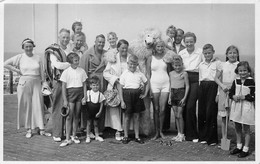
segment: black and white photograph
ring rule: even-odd
[[[26,0],[1,0],[0,5],[1,37],[0,44],[2,61],[1,100],[2,111],[1,134],[1,162],[6,163],[22,163],[33,162],[52,163],[60,161],[95,163],[119,162],[144,163],[148,162],[221,163],[225,162],[246,163],[259,163],[259,140],[259,127],[256,90],[257,74],[257,56],[259,40],[259,1],[254,0],[244,1],[218,0],[204,1],[178,0],[174,1],[164,0],[133,1],[125,0],[96,1],[90,0],[52,0],[40,1]]]

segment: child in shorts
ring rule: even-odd
[[[138,57],[135,55],[131,55],[128,57],[127,66],[128,64],[128,69],[124,71],[120,77],[120,81],[121,87],[120,91],[121,107],[123,110],[124,116],[124,137],[122,140],[122,144],[127,144],[130,140],[128,137],[128,131],[130,122],[130,118],[133,116],[134,123],[135,141],[136,142],[142,144],[145,142],[139,137],[139,117],[140,113],[144,111],[145,109],[143,98],[146,97],[148,90],[147,79],[144,74],[140,72],[137,68],[138,64]],[[144,88],[143,90],[140,88]]]
[[[87,108],[86,110],[87,116],[87,126],[86,130],[87,132],[86,143],[90,143],[91,142],[90,135],[91,127],[93,121],[94,124],[95,140],[102,142],[105,140],[103,138],[99,136],[99,131],[98,126],[99,118],[101,115],[105,98],[103,94],[99,91],[100,87],[100,81],[99,77],[95,76],[93,76],[89,81],[91,90],[88,90],[86,94],[86,97],[83,98],[82,104],[86,104]]]
[[[181,142],[185,140],[184,131],[184,126],[183,115],[182,115],[186,100],[188,95],[189,87],[189,83],[187,71],[186,73],[183,68],[183,63],[182,59],[180,55],[175,55],[173,59],[172,66],[175,69],[169,73],[170,79],[171,93],[170,91],[168,102],[172,106],[174,113],[176,121],[177,131],[178,129],[178,135],[172,138],[172,140],[174,140],[178,142]]]
[[[84,91],[86,88],[86,83],[87,75],[83,68],[78,67],[79,63],[79,55],[73,52],[68,54],[67,59],[67,60],[71,65],[70,67],[63,71],[62,75],[61,73],[60,81],[62,81],[62,94],[64,102],[63,101],[63,106],[69,108],[69,113],[67,117],[66,118],[66,140],[59,146],[63,147],[68,145],[72,143],[72,141],[73,141],[79,145],[80,141],[76,135],[76,132],[78,127],[79,117],[81,106],[81,102],[83,97],[86,93]],[[70,138],[71,132],[72,130],[72,135]]]

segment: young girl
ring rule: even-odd
[[[69,109],[69,114],[66,118],[66,140],[60,145],[61,147],[66,146],[72,143],[73,140],[76,143],[80,143],[80,141],[76,135],[76,131],[78,127],[79,117],[81,105],[81,102],[84,95],[86,95],[86,84],[85,82],[87,78],[87,74],[86,73],[82,68],[78,67],[79,63],[79,56],[75,53],[71,52],[67,57],[67,61],[72,65],[64,71],[63,72],[60,78],[62,82],[62,94],[64,102],[64,107],[68,107]],[[72,135],[70,140],[71,131],[72,131]]]
[[[166,32],[167,38],[165,42],[166,42],[166,48],[171,49],[169,50],[173,50],[173,46],[175,39],[174,39],[176,35],[176,27],[172,25],[171,25],[167,28]]]
[[[68,44],[69,48],[71,45],[72,49],[73,49],[72,45],[73,47],[74,37],[75,33],[82,32],[83,25],[82,24],[80,21],[76,21],[72,24],[72,28],[73,34],[71,36],[71,41],[69,45]],[[88,46],[86,42],[86,38],[85,36],[81,47],[81,51],[85,51],[88,50]]]
[[[117,52],[117,42],[118,38],[115,32],[109,32],[107,35],[107,40],[109,44],[109,46],[107,50],[109,51],[110,50],[116,50]]]
[[[91,90],[88,90],[87,93],[82,102],[83,104],[87,104],[87,126],[86,130],[87,132],[86,143],[90,143],[91,139],[90,138],[90,134],[91,126],[92,122],[94,122],[95,140],[100,141],[100,142],[104,141],[102,137],[99,136],[98,124],[98,120],[102,112],[103,107],[103,103],[105,99],[104,95],[100,92],[99,91],[99,85],[100,81],[98,77],[97,76],[93,76],[90,80],[90,84]]]
[[[218,115],[223,118],[222,119],[221,128],[222,126],[222,139],[225,135],[226,137],[225,125],[226,127],[226,117],[228,117],[229,113],[230,104],[230,100],[228,95],[230,87],[231,87],[232,83],[235,79],[237,75],[236,74],[234,70],[236,69],[239,59],[239,53],[238,48],[232,45],[228,47],[226,51],[226,62],[224,63],[222,63],[221,70],[216,72],[215,81],[219,86],[218,89],[218,96],[217,94],[216,99],[218,102]]]
[[[181,142],[185,140],[184,131],[184,123],[182,113],[183,113],[183,109],[188,94],[189,88],[188,74],[183,69],[183,64],[181,56],[177,55],[176,55],[172,64],[174,70],[169,73],[170,79],[171,92],[170,92],[169,96],[168,103],[172,105],[173,108],[176,121],[177,131],[178,129],[178,135],[171,139],[176,141]]]
[[[234,121],[235,124],[236,136],[237,147],[229,153],[233,155],[238,154],[238,157],[241,158],[245,157],[249,155],[249,150],[248,152],[249,147],[250,137],[250,125],[255,125],[255,107],[254,103],[255,99],[255,83],[252,77],[251,76],[251,69],[247,61],[243,61],[239,63],[238,64],[236,70],[235,68],[235,73],[239,75],[233,82],[230,90],[229,97],[233,100],[231,106],[230,116],[230,120]],[[243,149],[242,148],[242,127],[244,128],[245,138],[245,143]]]

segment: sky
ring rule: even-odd
[[[213,45],[217,54],[225,54],[226,48],[230,45],[236,45],[239,49],[241,55],[254,57],[255,53],[255,5],[251,3],[244,4],[234,3],[229,4],[217,3],[207,3],[191,4],[187,3],[177,4],[160,3],[155,4],[151,3],[141,4],[118,4],[114,3],[104,4],[58,4],[58,20],[55,18],[56,4],[34,4],[35,15],[33,22],[33,5],[30,3],[20,4],[14,3],[10,4],[6,3],[4,6],[4,52],[22,52],[21,45],[22,40],[28,37],[34,39],[36,46],[35,53],[43,53],[45,48],[56,41],[56,20],[58,23],[58,29],[64,28],[71,29],[72,23],[76,20],[81,20],[83,24],[83,31],[86,35],[86,41],[89,46],[94,46],[95,35],[102,34],[107,35],[108,32],[113,31],[117,33],[119,39],[125,39],[130,42],[136,38],[141,31],[148,27],[155,27],[161,30],[164,35],[166,30],[169,25],[173,25],[184,30],[186,32],[190,31],[195,33],[197,37],[196,47],[201,47],[208,43]],[[33,27],[35,27],[35,32],[33,36]],[[109,45],[106,42],[106,47]]]

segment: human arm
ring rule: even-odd
[[[82,105],[85,105],[87,100],[87,81],[84,81],[83,84],[83,90],[84,96],[82,100]]]
[[[117,76],[115,71],[113,67],[113,64],[109,62],[108,62],[104,71],[103,70],[103,75],[104,79],[108,81],[109,84],[110,82],[111,86],[117,85],[116,83],[120,84],[119,83],[119,76]]]
[[[248,83],[245,85],[250,85],[248,86],[250,90],[250,93],[246,95],[239,95],[238,99],[241,100],[245,100],[251,102],[255,101],[255,83],[253,79],[248,79],[248,81],[247,81],[243,84]]]
[[[66,95],[67,95],[66,86],[68,85],[64,82],[62,82],[62,93],[63,101],[63,105],[64,107],[68,107],[68,103]]]
[[[123,89],[124,85],[119,84],[120,86],[119,93],[120,91],[119,97],[120,95],[120,103],[121,101],[120,105],[121,103],[121,108],[124,109],[126,108],[126,105],[123,98]]]
[[[236,84],[235,86],[235,80],[234,80],[231,87],[229,91],[229,98],[237,102],[238,101],[238,97],[239,96],[235,95]]]
[[[99,118],[103,110],[104,102],[103,100],[100,104],[100,108],[98,113],[96,114],[96,118]]]
[[[169,75],[169,80],[170,78],[169,82],[170,84],[169,91],[168,104],[171,105],[171,93],[172,95],[171,90],[171,82],[172,76],[172,72],[170,72]]]
[[[52,66],[58,69],[63,70],[64,70],[70,66],[70,63],[66,62],[62,62],[58,60],[58,59],[54,54],[50,54],[50,59]]]
[[[21,57],[21,54],[17,55],[9,59],[4,62],[4,68],[5,68],[11,71],[18,73],[20,75],[22,75],[22,73],[20,69],[19,67],[18,69],[19,63],[19,61]]]
[[[180,105],[183,106],[184,106],[187,98],[190,86],[189,87],[188,73],[186,72],[184,72],[183,77],[184,75],[185,89],[185,93],[183,98],[180,102]]]

